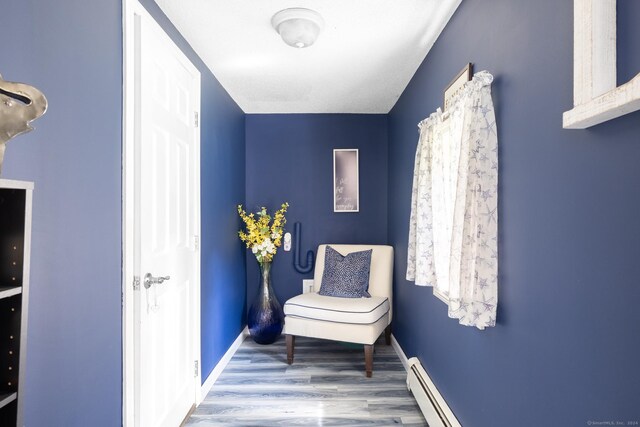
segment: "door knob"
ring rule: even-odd
[[[155,277],[150,274],[152,273],[148,273],[144,276],[144,280],[143,283],[145,288],[148,289],[154,284],[161,284],[165,281],[170,279],[170,276],[161,277]]]

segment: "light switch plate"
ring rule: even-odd
[[[314,280],[312,279],[307,279],[303,280],[303,288],[302,292],[304,293],[313,292]]]

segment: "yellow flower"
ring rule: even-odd
[[[281,244],[283,228],[286,223],[285,213],[290,205],[286,202],[282,204],[280,209],[275,212],[273,219],[268,213],[266,207],[262,207],[258,212],[247,215],[241,204],[237,206],[238,213],[245,225],[245,229],[238,232],[239,237],[254,254],[259,262],[268,261],[272,261],[277,249]],[[273,244],[273,249],[268,245]]]

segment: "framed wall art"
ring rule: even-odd
[[[470,81],[473,75],[472,72],[472,64],[468,63],[454,78],[444,90],[444,94],[443,111],[447,111],[451,105],[452,101],[455,97],[463,88],[466,82]]]
[[[359,212],[359,170],[358,149],[333,149],[334,202],[334,212]]]

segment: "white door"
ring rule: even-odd
[[[135,200],[135,246],[137,271],[141,281],[136,297],[135,318],[135,400],[136,426],[143,427],[177,427],[195,403],[199,384],[198,362],[199,356],[199,303],[196,307],[194,295],[200,288],[199,269],[199,130],[197,121],[200,99],[200,73],[152,19],[137,19],[138,53],[136,62],[137,106]]]

